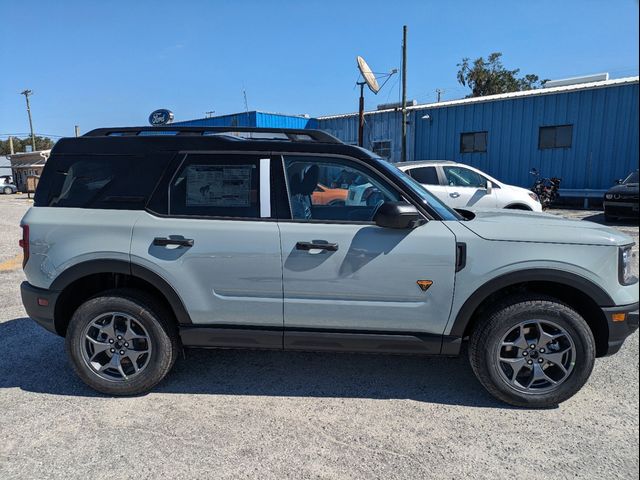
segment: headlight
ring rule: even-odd
[[[533,201],[539,202],[539,199],[537,194],[533,192],[528,192],[528,194]]]
[[[635,283],[639,280],[632,274],[633,257],[635,256],[632,250],[634,245],[630,245],[619,247],[619,283],[623,285],[630,285]]]
[[[606,193],[605,198],[609,200],[613,198],[613,194],[607,194]]]

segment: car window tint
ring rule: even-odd
[[[394,190],[376,175],[357,163],[338,159],[285,156],[284,161],[285,171],[292,218],[298,220],[371,221],[378,206],[385,201],[397,201],[401,198]],[[316,188],[320,185],[321,189]]]
[[[486,179],[479,174],[469,169],[462,167],[443,167],[444,172],[447,180],[448,185],[452,186],[465,187],[482,188],[486,187]]]
[[[35,206],[113,209],[143,209],[166,165],[162,158],[148,158],[143,156],[121,155],[69,155],[53,156],[48,160],[36,191]]]
[[[259,159],[253,156],[237,155],[189,155],[169,184],[169,214],[183,216],[228,217],[259,218]]]
[[[410,175],[420,183],[423,184],[434,185],[438,185],[439,183],[437,172],[435,167],[420,167],[409,170]]]

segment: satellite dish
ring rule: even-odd
[[[364,59],[360,56],[357,56],[357,60],[358,68],[367,85],[371,91],[376,95],[380,89],[380,87],[371,69]]]

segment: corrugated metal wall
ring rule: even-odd
[[[297,116],[250,111],[242,113],[191,120],[178,122],[175,122],[171,125],[188,126],[224,126],[247,127],[280,128],[302,129],[307,128],[316,128],[317,122],[315,119]]]
[[[365,115],[365,126],[363,136],[363,147],[370,150],[374,150],[374,142],[390,141],[392,152],[390,160],[396,162],[401,159],[401,114],[397,112],[387,112],[389,113],[369,114]],[[332,134],[346,143],[357,145],[358,141],[358,115],[338,117],[317,120],[317,128]],[[414,149],[413,122],[409,122],[407,133],[407,158],[412,160]]]
[[[638,168],[639,139],[638,83],[564,92],[440,107],[434,106],[410,112],[407,143],[409,160],[447,159],[473,165],[504,182],[529,187],[533,179],[528,173],[531,167],[537,168],[543,175],[563,177],[563,189],[604,189],[610,187],[615,180]],[[397,111],[366,115],[365,148],[371,149],[374,141],[392,140],[392,161],[400,161],[400,115]],[[539,127],[573,124],[572,146],[568,148],[538,149]],[[357,115],[318,120],[318,126],[348,143],[357,143]],[[460,133],[488,131],[487,153],[460,153]],[[429,120],[421,119],[426,113],[430,116]]]

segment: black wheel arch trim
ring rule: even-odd
[[[612,306],[616,304],[606,291],[589,280],[576,274],[559,270],[549,269],[529,269],[531,270],[518,271],[499,276],[489,281],[477,289],[465,302],[457,314],[449,335],[453,337],[462,337],[474,313],[481,303],[491,295],[504,288],[526,282],[550,282],[560,284],[577,289],[590,297],[601,307]]]
[[[503,207],[503,209],[519,210],[524,211],[533,211],[533,209],[527,205],[522,203],[518,203],[516,202]]]
[[[139,278],[149,283],[162,293],[168,302],[176,316],[178,323],[188,325],[192,323],[189,315],[181,299],[177,293],[169,283],[159,275],[145,267],[128,261],[115,259],[100,259],[98,260],[91,260],[79,263],[63,271],[54,281],[50,286],[50,290],[59,292],[75,281],[90,275],[102,273],[113,273],[129,275]]]

